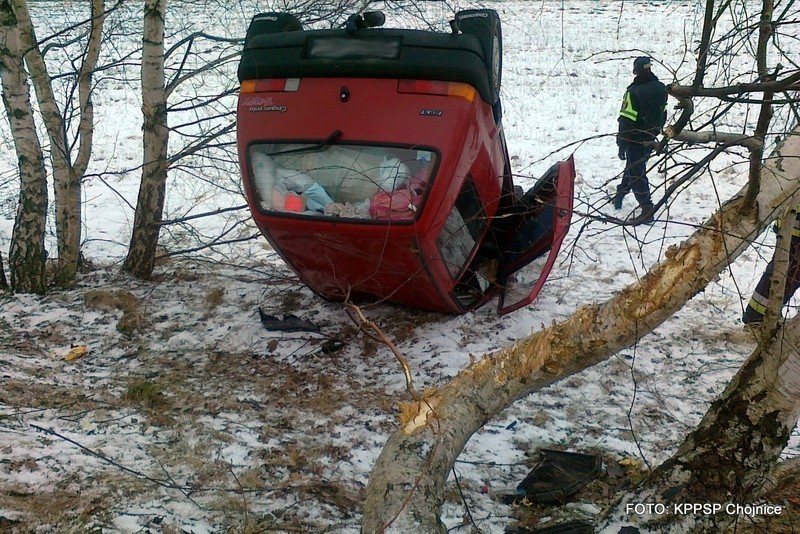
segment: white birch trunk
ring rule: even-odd
[[[0,76],[2,80],[2,96],[17,154],[20,177],[20,195],[9,254],[10,283],[13,290],[25,292],[45,292],[46,286],[44,237],[47,206],[47,180],[40,142],[37,136],[29,93],[28,78],[23,66],[19,27],[11,5],[7,0],[0,0]]]
[[[130,247],[123,268],[139,278],[149,278],[154,268],[156,249],[163,212],[168,166],[167,157],[168,135],[164,65],[164,25],[167,0],[145,0],[142,68],[143,128],[143,168]]]
[[[670,511],[673,504],[698,503],[747,505],[757,503],[759,498],[778,484],[777,477],[797,474],[790,469],[776,468],[778,458],[786,446],[800,414],[800,314],[786,322],[766,344],[758,347],[739,370],[722,395],[712,405],[697,428],[690,433],[672,458],[660,466],[637,491],[624,496],[599,527],[601,531],[613,524],[657,529],[664,531],[720,532],[729,530],[740,518],[735,514],[694,515],[672,514],[653,517],[629,515],[626,503],[664,503]]]
[[[99,55],[105,12],[104,0],[92,0],[92,18],[86,50],[78,76],[78,84],[80,122],[78,131],[79,139],[78,157],[73,165],[67,134],[67,125],[53,91],[50,77],[34,31],[26,0],[13,0],[21,35],[22,46],[26,51],[25,57],[37,97],[42,118],[50,141],[54,186],[56,226],[58,245],[58,268],[54,280],[60,284],[68,284],[73,280],[79,265],[82,221],[81,200],[81,182],[91,156],[93,120],[93,108],[91,98],[91,80]]]
[[[767,345],[758,347],[748,359],[720,397],[711,407],[698,427],[689,435],[676,454],[673,461],[691,472],[694,485],[709,498],[719,499],[727,495],[739,500],[756,498],[765,486],[765,480],[786,445],[800,413],[800,316],[796,316],[784,324]]]
[[[427,394],[424,400],[406,407],[404,413],[416,414],[389,438],[373,470],[368,486],[362,527],[364,532],[440,532],[444,530],[439,518],[446,477],[469,437],[485,423],[518,398],[599,362],[635,342],[667,319],[727,267],[785,206],[798,203],[800,182],[800,130],[795,130],[776,150],[762,171],[762,183],[755,215],[742,208],[741,194],[730,200],[683,244],[669,249],[664,260],[653,268],[641,281],[625,289],[606,303],[583,307],[566,320],[536,333],[509,348],[484,357],[439,389]]]
[[[91,0],[91,13],[92,17],[90,31],[86,47],[86,52],[78,74],[78,93],[80,116],[78,132],[79,140],[79,148],[73,166],[73,171],[75,175],[82,178],[86,171],[90,162],[93,144],[94,111],[92,97],[92,85],[94,72],[96,68],[101,50],[103,31],[107,14],[105,0]]]

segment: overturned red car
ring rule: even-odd
[[[298,18],[288,13],[263,13],[252,18],[237,74],[241,83],[237,112],[238,145],[243,181],[253,218],[269,242],[305,284],[326,300],[379,299],[430,310],[459,313],[475,309],[499,293],[499,313],[511,312],[535,300],[548,275],[570,224],[575,171],[572,158],[556,164],[526,193],[514,185],[503,131],[501,98],[502,46],[500,20],[495,10],[483,9],[457,12],[449,32],[381,28],[384,18],[378,11],[352,15],[343,29],[305,30]]]

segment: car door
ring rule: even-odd
[[[498,276],[500,286],[498,308],[501,315],[512,312],[531,303],[538,295],[550,273],[570,225],[572,211],[575,173],[574,160],[571,155],[567,160],[554,164],[540,179],[536,185],[515,202],[508,215],[509,223],[505,230]]]

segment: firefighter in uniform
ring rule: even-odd
[[[769,292],[774,266],[772,259],[767,265],[754,291],[742,318],[743,323],[747,324],[762,323],[769,299]],[[800,252],[800,205],[794,221],[789,249],[789,263],[783,298],[784,305],[789,301],[800,285],[800,262],[798,256]],[[776,229],[780,229],[781,219],[776,220]]]
[[[619,117],[619,132],[617,138],[619,158],[626,161],[626,165],[621,182],[618,186],[612,201],[615,209],[621,209],[624,196],[632,190],[641,208],[639,216],[644,218],[642,222],[651,222],[653,218],[653,207],[648,180],[646,174],[647,161],[656,143],[656,137],[661,131],[666,121],[667,89],[651,71],[651,59],[647,57],[639,57],[634,60],[633,72],[635,78],[625,93]]]

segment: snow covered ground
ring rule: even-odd
[[[0,295],[0,531],[79,532],[358,531],[364,489],[374,461],[395,424],[398,402],[406,399],[403,373],[389,350],[360,334],[341,305],[322,302],[297,282],[260,241],[234,248],[224,263],[181,258],[159,268],[163,276],[149,284],[119,275],[116,264],[129,235],[138,177],[132,172],[86,183],[88,255],[100,268],[81,277],[79,287],[44,296]],[[600,213],[615,215],[607,200],[621,167],[613,137],[619,105],[635,55],[651,54],[656,59],[654,70],[666,83],[693,73],[692,45],[699,37],[702,12],[694,1],[602,2],[567,0],[493,3],[504,21],[504,121],[515,171],[521,184],[529,184],[554,161],[574,152],[577,168],[576,213],[561,259],[536,303],[501,319],[491,304],[458,318],[378,304],[364,309],[408,357],[417,389],[442,384],[478,357],[568,316],[581,304],[602,301],[641,276],[672,244],[680,241],[744,183],[740,156],[732,154],[713,164],[714,171],[685,188],[651,226],[626,228],[596,220]],[[517,485],[529,470],[540,447],[600,453],[610,462],[630,457],[652,467],[668,457],[753,348],[738,318],[771,250],[767,234],[706,290],[633,348],[516,403],[472,438],[456,466],[463,501],[452,478],[444,519],[450,528],[461,524],[468,509],[483,532],[503,532],[514,510],[479,490]],[[98,96],[99,140],[95,171],[134,168],[141,148],[135,88],[123,86]],[[258,320],[258,306],[275,315],[293,313],[319,325],[321,334],[266,332]],[[0,222],[0,246],[6,256],[12,223],[9,210]],[[186,202],[185,189],[173,188],[168,205],[178,213]],[[71,362],[65,359],[72,345],[87,345],[89,353]],[[655,197],[661,197],[668,175],[651,175]],[[0,177],[10,176],[14,159],[4,152]],[[572,506],[585,518],[598,512],[589,502]],[[212,203],[235,205],[243,200],[231,194]],[[796,432],[786,456],[799,455]],[[206,211],[205,196],[197,193],[196,211]],[[341,350],[329,352],[331,339],[345,343]],[[629,195],[622,214],[630,213],[636,202]]]

